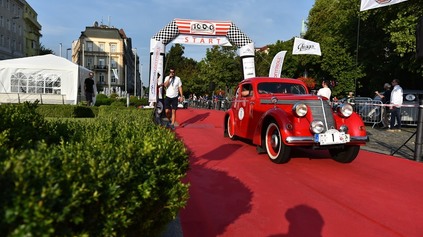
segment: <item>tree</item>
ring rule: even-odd
[[[226,90],[234,87],[243,79],[241,61],[240,57],[236,53],[237,47],[230,47],[214,46],[210,49],[207,49],[206,53],[206,57],[200,62],[199,67],[198,81],[202,86],[203,92],[214,93],[209,89],[212,89],[210,85],[214,85],[215,89],[219,89]]]
[[[54,51],[50,49],[46,48],[45,47],[44,45],[40,44],[40,48],[39,55],[54,54]]]

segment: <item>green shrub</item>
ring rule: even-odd
[[[98,111],[97,107],[93,107],[93,106],[90,107],[78,105],[79,106],[73,105],[39,105],[36,109],[37,112],[45,117],[58,118],[90,118],[95,117],[97,113],[98,115]]]
[[[32,114],[37,129],[41,130],[48,127],[62,142],[52,144],[40,139],[34,149],[12,149],[2,144],[10,143],[10,137],[3,128],[4,122],[0,128],[0,207],[0,234],[8,236],[156,236],[186,203],[188,196],[188,185],[181,182],[188,168],[187,152],[182,143],[168,130],[154,125],[150,111],[126,108],[104,106],[100,107],[99,118],[83,120],[55,120],[43,121],[30,105],[26,111],[4,113],[0,120],[12,120],[7,117],[25,117],[14,120],[30,123],[25,114]],[[29,135],[20,131],[12,131],[17,134]]]

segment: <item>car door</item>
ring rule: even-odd
[[[241,137],[247,138],[251,138],[252,130],[249,126],[250,126],[250,122],[252,114],[251,113],[252,105],[254,96],[252,84],[246,83],[241,85],[239,89],[240,93],[238,95],[235,106],[236,110],[235,111],[235,126],[236,134]]]

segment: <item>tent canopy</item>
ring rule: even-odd
[[[21,103],[24,101],[34,101],[38,99],[42,104],[76,104],[82,100],[81,93],[83,90],[84,79],[88,77],[90,70],[71,62],[64,58],[50,54],[46,55],[21,58],[0,61],[0,103]]]

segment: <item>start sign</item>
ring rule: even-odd
[[[191,35],[183,35],[181,34],[176,37],[172,42],[173,43],[186,44],[197,45],[212,46],[210,45],[230,46],[232,45],[226,37],[222,36],[215,36],[197,35],[199,36]]]

